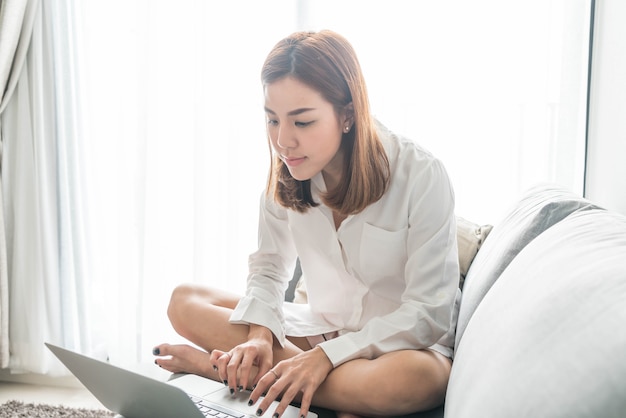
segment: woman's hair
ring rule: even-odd
[[[319,92],[325,99],[333,105],[338,115],[352,102],[354,113],[354,124],[348,133],[343,134],[341,147],[344,154],[344,172],[340,184],[332,190],[328,190],[322,197],[325,204],[334,210],[345,215],[357,213],[382,197],[388,185],[390,174],[388,159],[376,131],[375,122],[370,112],[368,96],[364,79],[356,54],[347,40],[335,32],[325,30],[318,32],[297,32],[280,41],[268,55],[262,69],[262,84],[266,86],[287,77],[291,77]],[[266,193],[273,194],[277,202],[283,206],[301,212],[318,205],[312,198],[310,180],[300,181],[293,178],[284,162],[276,154],[272,159]]]

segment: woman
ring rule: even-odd
[[[175,331],[206,351],[186,345],[162,345],[155,347],[156,363],[169,371],[195,373],[224,382],[233,392],[252,387],[249,404],[258,404],[258,415],[262,415],[273,399],[282,399],[274,416],[280,416],[289,402],[298,401],[304,417],[312,404],[348,414],[388,416],[433,408],[443,402],[450,371],[457,307],[459,273],[453,191],[444,168],[438,160],[414,143],[391,133],[371,117],[364,79],[354,51],[342,36],[330,31],[296,33],[279,42],[269,54],[262,70],[268,138],[274,155],[266,192],[261,199],[258,249],[249,259],[250,272],[245,297],[193,285],[183,285],[174,290],[168,312]],[[307,287],[308,304],[283,303],[284,295],[298,257]]]

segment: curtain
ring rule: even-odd
[[[35,13],[39,0],[2,0],[0,4],[0,368],[7,368],[9,363],[9,282],[7,260],[7,251],[4,214],[4,200],[2,182],[3,165],[4,155],[3,150],[4,138],[2,126],[2,116],[11,98],[23,67],[32,31],[32,27]]]
[[[84,173],[81,145],[80,106],[78,93],[80,76],[77,67],[73,2],[31,2],[33,17],[31,38],[21,73],[16,76],[14,91],[2,115],[3,150],[2,165],[7,252],[7,268],[9,281],[10,353],[9,366],[12,372],[30,372],[54,375],[66,373],[64,367],[48,353],[43,343],[48,341],[86,352],[92,352],[89,319],[90,292],[88,282],[89,246],[86,237]]]
[[[95,249],[94,284],[99,290],[95,308],[96,322],[106,327],[107,353],[113,363],[128,365],[150,360],[152,347],[157,343],[177,341],[166,315],[169,296],[176,285],[185,282],[199,282],[243,292],[247,275],[247,257],[256,247],[258,203],[265,184],[269,155],[264,130],[263,95],[260,79],[260,69],[266,55],[278,40],[295,29],[295,2],[282,0],[217,2],[180,0],[174,8],[169,0],[112,0],[83,2],[83,29],[86,84],[89,158],[96,194],[93,195]]]

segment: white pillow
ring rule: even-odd
[[[457,325],[455,347],[462,345],[462,339],[465,329],[478,305],[501,274],[520,251],[537,236],[575,211],[583,209],[597,208],[590,202],[575,194],[556,185],[542,184],[528,190],[503,219],[495,225],[473,260],[465,280]]]
[[[595,418],[624,417],[626,412],[626,217],[601,210],[589,210],[572,214],[530,242],[510,264],[477,308],[456,353],[446,399],[445,416],[455,418],[472,417],[530,417],[534,418],[581,417]]]

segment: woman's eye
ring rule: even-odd
[[[295,122],[295,125],[298,127],[304,127],[308,126],[314,122]]]
[[[268,119],[267,122],[268,125],[271,126],[276,126],[278,123],[278,121],[272,119]]]

